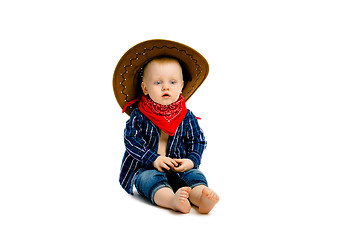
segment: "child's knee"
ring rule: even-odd
[[[158,178],[162,176],[162,173],[154,169],[150,170],[146,170],[140,173],[137,178],[137,181],[150,181],[156,178]]]
[[[182,179],[192,188],[199,185],[203,185],[208,186],[208,184],[205,176],[200,170],[196,169],[191,169],[183,174]]]
[[[137,176],[135,183],[135,186],[139,194],[151,200],[151,196],[153,195],[154,190],[160,187],[161,186],[168,186],[167,179],[165,173],[157,171],[158,170],[145,170]]]

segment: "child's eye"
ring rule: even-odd
[[[157,81],[153,84],[158,85],[162,84],[159,82],[161,81]]]
[[[172,82],[171,80],[171,84],[175,84],[177,82],[173,80]]]

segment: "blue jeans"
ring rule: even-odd
[[[160,189],[164,187],[168,187],[172,189],[164,172],[160,172],[155,169],[148,169],[139,173],[136,178],[135,182],[135,186],[139,194],[150,200],[154,204],[156,205],[154,201],[154,196],[156,192]],[[207,181],[204,175],[200,170],[196,169],[192,169],[183,173],[179,173],[180,178],[190,187],[193,188],[199,185],[203,185],[208,186]]]

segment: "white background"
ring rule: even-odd
[[[0,195],[1,239],[122,239],[130,234],[135,239],[194,239],[202,237],[249,239],[360,239],[359,151],[360,141],[360,86],[360,10],[357,1],[256,1],[72,1],[2,1],[0,5],[1,42],[0,47],[0,122]],[[219,193],[221,200],[211,214],[203,217],[194,209],[186,216],[152,206],[139,198],[128,195],[118,184],[118,175],[124,150],[123,133],[127,115],[122,114],[113,94],[112,75],[118,61],[124,52],[139,42],[154,38],[170,39],[189,45],[204,55],[210,64],[209,77],[186,105],[198,116],[208,141],[201,168],[208,178],[211,187]]]

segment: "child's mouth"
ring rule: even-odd
[[[170,95],[166,93],[161,96],[164,98],[169,98],[170,96]]]

